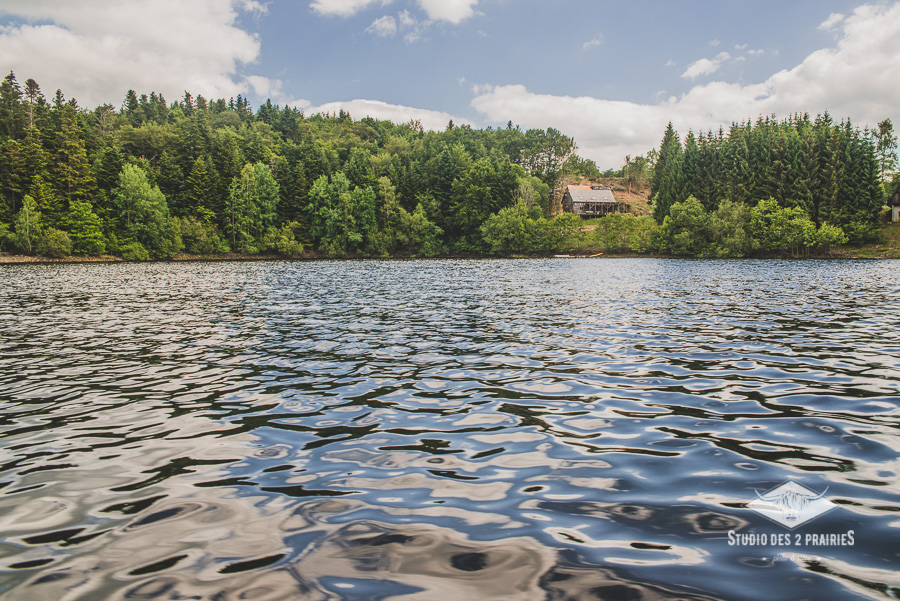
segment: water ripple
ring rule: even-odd
[[[474,599],[888,599],[900,596],[896,575],[900,501],[900,334],[895,325],[900,277],[896,262],[583,260],[481,261],[476,260],[0,266],[0,594],[5,599],[446,599],[465,594]],[[791,531],[750,510],[746,503],[789,478],[825,495],[837,508]],[[809,535],[853,532],[854,546],[792,544]],[[779,544],[729,545],[734,533],[779,536]]]

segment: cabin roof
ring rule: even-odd
[[[607,187],[594,185],[569,185],[567,191],[573,202],[602,202],[615,203],[617,202],[611,190]]]
[[[899,185],[890,197],[887,204],[890,206],[895,206],[900,205],[900,187]]]

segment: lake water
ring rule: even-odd
[[[6,601],[141,599],[266,600],[812,600],[897,599],[900,594],[900,274],[899,262],[600,260],[585,259],[103,264],[0,266],[0,596]],[[791,481],[809,491],[792,519],[787,501],[771,501]]]

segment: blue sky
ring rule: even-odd
[[[862,125],[900,116],[900,90],[886,75],[900,70],[900,3],[835,0],[700,0],[611,2],[583,0],[121,0],[0,0],[0,68],[14,70],[20,81],[34,77],[49,98],[57,87],[89,108],[105,101],[120,106],[126,90],[163,92],[171,102],[188,90],[213,98],[245,94],[256,106],[268,99],[310,111],[346,109],[357,119],[368,115],[402,121],[419,117],[427,127],[442,128],[450,118],[477,126],[555,127],[576,138],[581,154],[597,161],[601,168],[620,166],[625,154],[640,154],[657,145],[668,120],[682,132],[712,128],[761,114],[827,110]]]

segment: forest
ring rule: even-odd
[[[179,101],[168,103],[162,95],[128,91],[120,108],[106,104],[87,111],[58,91],[50,102],[31,78],[21,86],[12,72],[0,83],[0,242],[6,250],[53,257],[108,254],[128,259],[167,258],[180,253],[211,255],[227,253],[298,255],[311,251],[316,256],[431,256],[441,254],[481,254],[491,250],[480,229],[487,219],[505,207],[523,206],[533,230],[546,239],[541,245],[551,251],[563,244],[559,232],[575,231],[572,215],[551,218],[551,198],[564,172],[598,177],[594,163],[577,157],[574,140],[555,130],[479,129],[449,123],[443,132],[426,131],[419,122],[399,124],[367,118],[354,121],[349,114],[306,116],[296,109],[265,103],[254,113],[245,98],[209,100],[187,93]]]
[[[297,109],[265,103],[254,112],[245,98],[209,100],[189,93],[170,104],[161,94],[128,91],[120,108],[106,104],[87,110],[58,90],[49,102],[34,79],[20,85],[11,71],[0,85],[0,250],[45,256],[114,255],[128,260],[165,259],[182,254],[210,256],[223,254],[340,257],[355,256],[536,255],[593,249],[674,255],[732,257],[806,253],[876,238],[885,193],[881,182],[893,171],[896,141],[887,119],[876,132],[854,129],[848,120],[836,124],[827,113],[812,120],[804,114],[781,121],[768,117],[699,135],[689,132],[683,143],[670,123],[658,149],[636,159],[627,156],[622,172],[600,174],[594,162],[577,156],[575,140],[554,129],[475,128],[450,122],[443,131],[426,131],[418,121],[399,124],[367,118],[354,121],[348,113],[305,115]],[[565,182],[616,174],[630,185],[649,183],[651,216],[613,214],[585,228],[581,218],[559,211]]]

